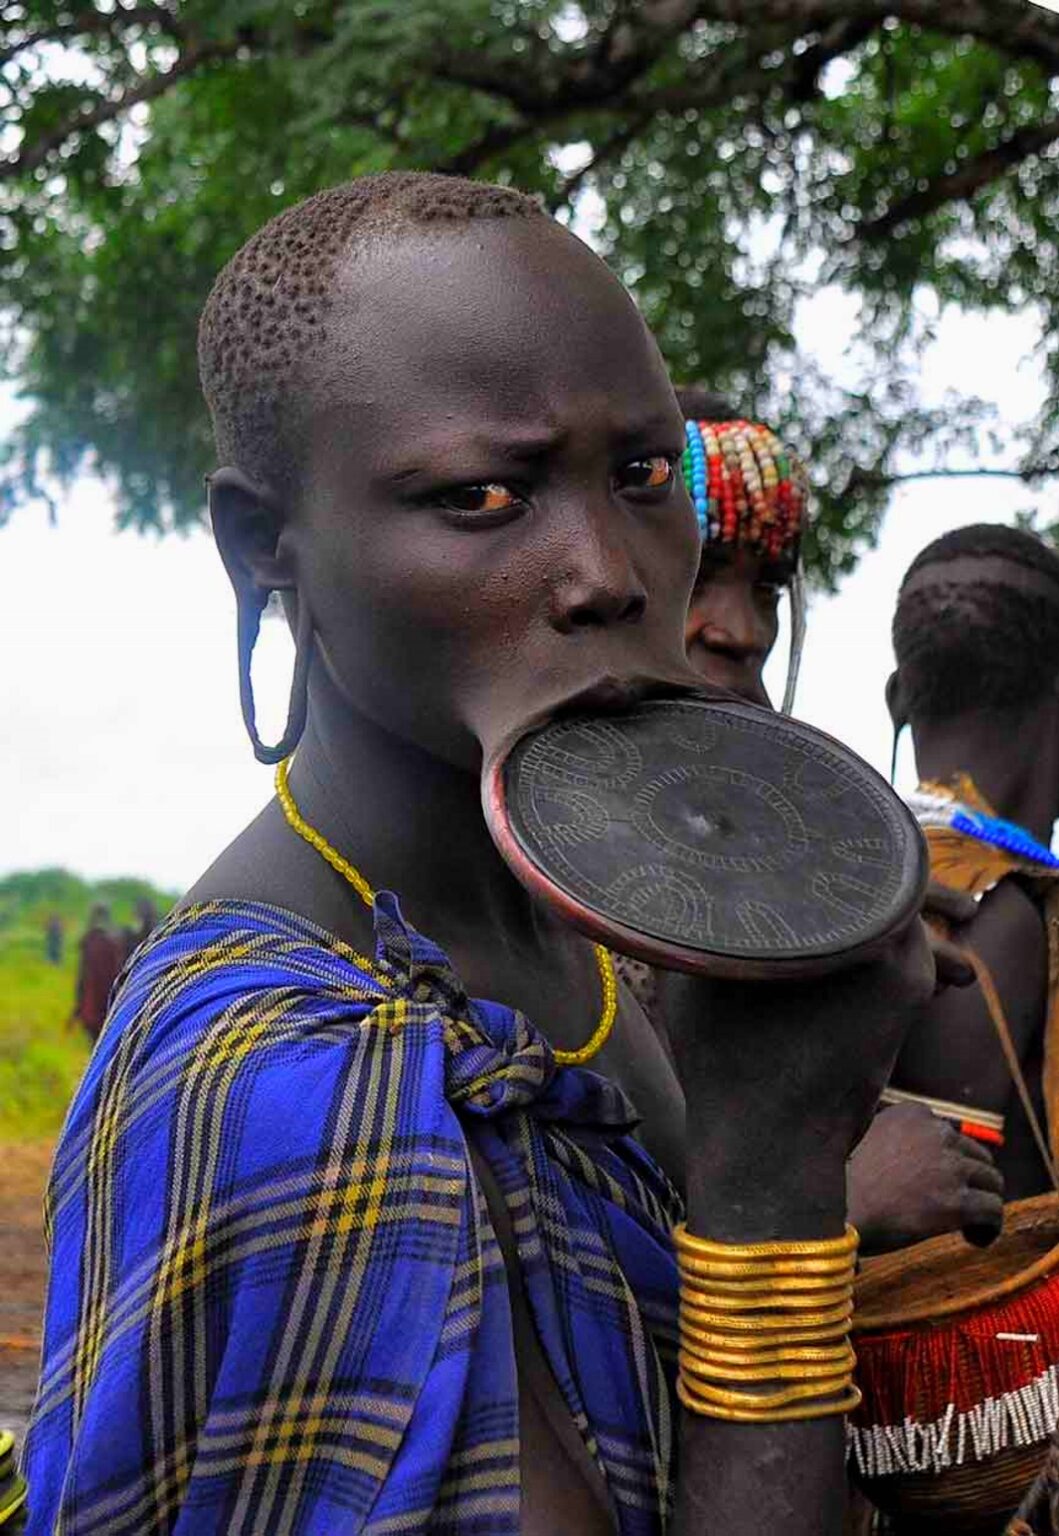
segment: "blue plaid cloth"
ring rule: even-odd
[[[591,1072],[557,1068],[547,1042],[519,1012],[465,996],[444,955],[404,922],[392,895],[376,900],[376,957],[369,961],[297,916],[266,906],[218,901],[176,912],[131,962],[62,1133],[46,1201],[51,1260],[41,1381],[27,1445],[31,1536],[179,1532],[178,1536],[518,1531],[520,1487],[517,1383],[505,1266],[467,1153],[470,1142],[490,1166],[510,1212],[531,1312],[559,1388],[609,1491],[622,1536],[661,1532],[671,1504],[677,1278],[668,1231],[680,1212],[671,1185],[629,1134],[635,1120],[616,1086]]]

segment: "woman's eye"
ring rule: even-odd
[[[439,498],[441,505],[448,509],[466,514],[487,514],[509,510],[521,505],[521,498],[507,486],[497,482],[488,482],[457,487],[447,491]]]
[[[654,490],[665,489],[673,483],[674,475],[674,467],[672,461],[664,455],[654,455],[634,461],[622,467],[618,477],[619,482],[624,489],[649,489]]]
[[[778,603],[782,587],[781,582],[771,582],[763,581],[755,584],[755,590],[764,600],[772,604]]]

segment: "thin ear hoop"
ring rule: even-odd
[[[782,706],[782,713],[789,716],[792,712],[797,688],[806,635],[806,616],[807,600],[804,568],[799,557],[790,586],[791,620],[791,639],[787,679]]]
[[[894,722],[889,779],[891,786],[895,786],[898,753],[899,745],[902,734],[908,722],[902,719]]]
[[[237,607],[237,634],[240,701],[243,719],[257,761],[274,765],[291,756],[303,733],[306,723],[308,678],[314,642],[314,634],[309,605],[303,594],[298,594],[295,644],[296,652],[286,724],[282,739],[273,747],[262,742],[257,729],[251,668],[253,653],[259,633],[261,617],[268,600],[269,593],[256,589],[240,597]]]

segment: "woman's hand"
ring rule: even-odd
[[[879,1113],[851,1157],[848,1170],[849,1221],[859,1229],[863,1252],[885,1252],[947,1232],[970,1228],[979,1243],[999,1234],[1003,1219],[1003,1179],[987,1149],[920,1104],[898,1104]]]
[[[818,980],[786,983],[722,982],[672,975],[665,978],[665,1015],[688,1106],[688,1227],[694,1231],[698,1205],[710,1236],[733,1242],[788,1235],[822,1236],[845,1216],[845,1162],[870,1121],[907,1030],[934,993],[935,969],[923,924],[918,919],[875,960]]]

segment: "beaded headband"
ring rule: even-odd
[[[770,558],[796,557],[809,505],[809,479],[803,466],[767,426],[742,420],[720,422],[686,421],[686,446],[683,457],[684,479],[693,501],[704,541],[737,545]]]
[[[806,592],[799,552],[808,512],[810,485],[806,469],[767,426],[742,420],[719,422],[689,420],[685,422],[686,444],[682,464],[685,482],[695,508],[703,541],[741,547],[770,559],[790,559],[794,565],[790,586],[791,614],[791,646],[782,712],[789,715],[793,708],[805,638]]]

